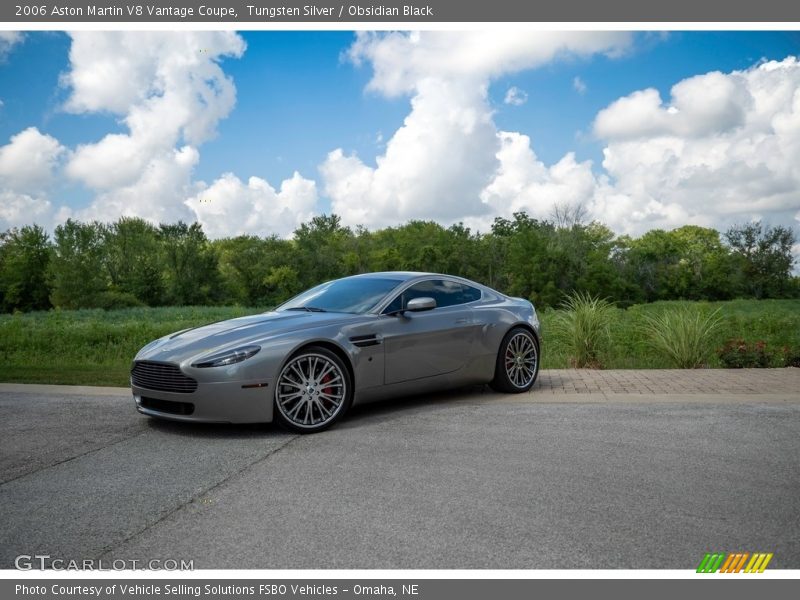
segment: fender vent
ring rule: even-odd
[[[351,343],[358,347],[367,347],[377,345],[381,343],[376,334],[370,334],[364,335],[350,337],[349,339]]]

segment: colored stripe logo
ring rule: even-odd
[[[759,553],[737,552],[735,553],[706,553],[697,568],[696,573],[713,573],[717,572],[724,573],[763,573],[773,556],[773,553]]]

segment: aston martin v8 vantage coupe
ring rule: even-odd
[[[277,421],[288,430],[304,433],[319,432],[341,419],[353,404],[389,397],[412,394],[471,384],[488,383],[496,390],[513,394],[530,390],[538,375],[540,351],[539,321],[534,306],[527,300],[512,298],[480,284],[455,276],[405,272],[385,272],[352,276],[324,283],[300,294],[271,311],[176,332],[149,343],[138,352],[132,364],[131,385],[137,409],[145,415],[185,421],[244,423]]]

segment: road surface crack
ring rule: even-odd
[[[287,447],[293,442],[303,436],[295,435],[282,444],[238,469],[212,485],[204,489],[187,500],[164,512],[155,520],[117,542],[111,544],[101,549],[96,560],[101,560],[111,552],[119,548],[130,541],[138,537],[163,522],[175,514],[196,502],[201,498],[217,489],[232,479],[242,474],[254,466],[263,462],[269,459]]]

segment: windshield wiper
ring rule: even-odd
[[[297,307],[293,307],[284,309],[290,311],[297,311],[318,312],[327,312],[326,310],[318,307],[310,306],[301,306]]]

